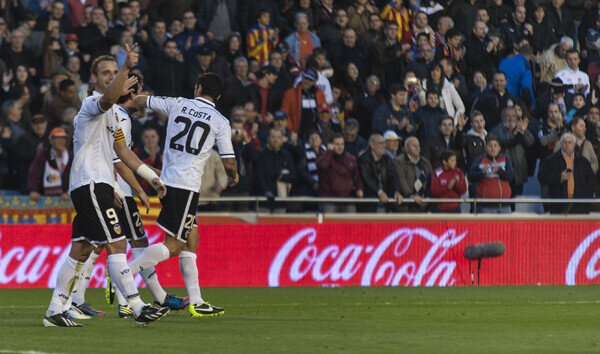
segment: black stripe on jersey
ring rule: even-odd
[[[201,97],[198,97],[194,99],[197,100],[198,100],[213,107],[215,107],[215,103],[212,102],[208,100]]]

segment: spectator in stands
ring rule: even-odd
[[[91,16],[92,22],[80,28],[78,36],[79,38],[79,46],[82,52],[91,56],[94,57],[108,53],[110,48],[109,42],[107,36],[109,25],[103,9],[98,7],[97,7],[92,10]]]
[[[373,0],[355,0],[353,4],[349,6],[347,10],[348,20],[348,25],[356,30],[357,33],[361,34],[367,31],[369,28],[370,15],[379,13],[379,9]]]
[[[577,116],[569,123],[569,130],[575,138],[575,151],[588,160],[594,174],[597,174],[599,167],[598,159],[596,155],[593,147],[591,142],[586,139],[586,126],[585,122],[582,117]],[[554,152],[558,152],[561,148],[561,144],[555,144]]]
[[[454,122],[451,116],[445,115],[440,119],[438,126],[438,136],[424,147],[424,155],[429,161],[433,169],[436,169],[442,165],[442,154],[447,150],[453,151],[456,156],[460,156],[460,158],[456,158],[456,164],[461,170],[466,171],[466,167],[462,153],[462,149],[460,145],[460,141],[456,138],[454,131]]]
[[[540,183],[548,186],[549,198],[567,198],[571,199],[586,198],[592,198],[597,189],[597,181],[591,167],[590,162],[575,150],[576,144],[576,138],[570,133],[566,133],[561,136],[560,143],[560,151],[555,152],[542,162],[538,176]],[[590,208],[588,203],[574,203],[572,204],[550,204],[547,209],[552,213],[588,213]]]
[[[533,88],[533,76],[530,61],[532,60],[533,56],[532,48],[528,45],[524,45],[519,50],[517,55],[509,57],[501,61],[499,65],[499,71],[504,72],[507,79],[506,90],[514,96],[522,99],[527,102],[533,103],[535,102]]]
[[[186,53],[195,48],[201,47],[203,45],[207,42],[207,38],[205,35],[198,31],[196,27],[197,21],[193,11],[189,10],[183,13],[183,31],[174,37],[172,38],[176,41],[180,51]]]
[[[62,124],[62,119],[65,109],[72,107],[78,109],[82,106],[77,95],[77,89],[74,82],[70,79],[61,80],[59,87],[59,92],[54,101],[48,103],[42,107],[42,112],[48,116],[49,120],[49,125],[53,128]]]
[[[463,116],[458,118],[457,127],[456,138],[460,146],[465,153],[467,171],[470,169],[474,160],[484,155],[485,155],[485,140],[488,133],[485,129],[485,121],[481,112],[477,111],[473,111],[471,115],[471,128],[465,134],[464,130],[468,119]]]
[[[269,129],[268,144],[258,152],[258,160],[254,175],[262,192],[266,197],[271,198],[275,196],[287,196],[293,184],[297,182],[297,171],[291,154],[287,150],[282,149],[283,141],[283,136],[282,131],[276,128]]]
[[[502,110],[502,123],[492,130],[491,134],[495,135],[500,141],[502,151],[510,161],[513,168],[514,177],[511,181],[511,185],[512,197],[521,195],[523,191],[523,186],[527,180],[528,176],[528,167],[526,157],[526,149],[533,145],[535,139],[529,130],[527,129],[529,122],[527,118],[519,120],[516,110],[511,107]]]
[[[330,56],[334,61],[334,63],[341,59],[341,51],[343,40],[343,34],[348,26],[348,19],[346,11],[342,8],[336,8],[334,11],[333,21],[324,22],[320,25],[317,26],[317,35],[321,42],[321,46],[326,49]]]
[[[292,131],[287,128],[288,120],[288,116],[284,111],[278,110],[273,114],[273,118],[272,127],[279,129],[283,132],[283,148],[287,150],[291,153],[296,161],[303,153],[302,148],[302,142],[299,143],[298,134]],[[264,129],[265,131],[267,127],[263,125],[262,130],[258,133],[260,136],[261,146],[266,146],[267,142],[268,134],[263,134]],[[303,146],[306,148],[306,145]]]
[[[184,89],[186,80],[186,69],[182,56],[177,47],[177,42],[172,39],[168,39],[164,44],[162,55],[152,59],[150,62],[150,70],[151,74],[149,78],[149,84],[153,89],[157,95],[169,96],[173,97],[186,96]]]
[[[31,76],[36,76],[39,65],[36,57],[32,51],[23,46],[25,38],[23,32],[17,29],[12,31],[10,37],[10,45],[3,48],[0,58],[6,63],[7,67],[11,69],[15,72],[18,65],[22,64],[26,66]]]
[[[56,195],[60,195],[61,201],[65,202],[69,200],[69,176],[73,157],[73,153],[67,149],[68,136],[63,128],[57,127],[52,130],[50,134],[50,146],[45,146],[37,152],[29,170],[27,181],[28,185],[29,195],[32,201],[36,201],[40,199],[42,195],[49,196]]]
[[[375,41],[371,50],[371,72],[382,80],[382,85],[388,87],[392,84],[401,81],[405,65],[403,59],[404,55],[410,51],[410,45],[406,44],[402,45],[398,39],[398,23],[395,21],[386,21],[384,27],[384,36]]]
[[[159,144],[160,138],[158,130],[151,126],[144,126],[141,136],[142,145],[134,148],[133,151],[140,159],[143,162],[149,166],[158,170],[162,170],[162,149]],[[156,195],[156,192],[145,179],[138,177],[138,181],[147,195],[152,196]]]
[[[566,85],[572,86],[568,90],[569,93],[584,93],[586,96],[590,90],[590,84],[588,75],[579,69],[580,58],[577,50],[573,49],[567,51],[566,56],[567,67],[556,73],[556,77],[560,79]]]
[[[430,178],[431,182],[431,195],[435,198],[459,198],[468,191],[465,177],[462,170],[457,168],[456,153],[450,150],[446,150],[441,155],[442,166],[435,169]],[[433,212],[460,213],[460,203],[438,203],[433,206]]]
[[[366,140],[361,136],[359,134],[360,125],[358,121],[353,118],[349,118],[345,123],[343,130],[344,141],[345,151],[347,152],[357,159],[361,152],[366,149],[368,145]]]
[[[257,162],[258,158],[257,152],[251,142],[252,140],[244,128],[244,123],[240,118],[231,119],[232,137],[232,143],[236,157],[239,180],[238,184],[233,187],[228,187],[222,194],[225,196],[247,196],[251,194],[252,190],[252,185],[251,166]],[[222,206],[224,210],[248,211],[248,203],[242,202],[236,202],[234,203],[227,203]]]
[[[429,67],[428,76],[422,83],[422,90],[419,91],[419,98],[421,106],[425,106],[427,104],[426,93],[430,91],[436,91],[440,97],[439,104],[440,108],[445,110],[450,117],[455,118],[460,114],[465,114],[465,107],[453,83],[450,83],[443,73],[442,67],[438,64],[434,64]]]
[[[383,136],[385,141],[385,152],[393,161],[401,151],[398,151],[401,141],[399,136],[392,130],[387,130],[389,131],[384,132]]]
[[[503,48],[499,38],[495,36],[487,36],[487,27],[482,21],[478,21],[474,24],[472,33],[466,42],[466,52],[468,53],[465,57],[465,61],[472,73],[479,71],[483,73],[486,78],[491,78],[495,67],[496,58],[501,52]],[[457,25],[463,22],[461,18]]]
[[[411,26],[410,30],[404,32],[400,42],[410,44],[412,49],[415,49],[417,46],[417,36],[422,33],[427,35],[429,43],[432,48],[436,48],[441,44],[441,40],[435,31],[429,26],[428,22],[428,18],[426,13],[422,11],[417,11],[414,16],[414,21]]]
[[[218,41],[223,41],[233,32],[240,32],[240,23],[238,15],[238,8],[237,1],[233,0],[219,0],[215,1],[211,0],[200,0],[196,7],[197,11],[196,14],[198,22],[198,27],[203,31],[211,34],[214,39]]]
[[[48,146],[48,123],[46,118],[42,115],[35,115],[30,124],[28,124],[28,130],[23,133],[19,136],[15,137],[11,152],[11,159],[10,164],[12,167],[12,174],[14,177],[13,188],[18,190],[22,193],[27,193],[27,177],[29,168],[36,155],[36,152]],[[19,111],[21,108],[13,109],[13,111]]]
[[[469,170],[468,177],[471,182],[476,184],[476,198],[505,198],[507,199],[511,197],[511,190],[510,183],[514,178],[512,165],[508,157],[500,153],[501,149],[501,140],[491,134],[486,137],[486,155],[480,157],[475,160]],[[498,213],[503,214],[510,213],[511,210],[509,205],[504,203],[478,203],[476,213]]]
[[[369,147],[359,156],[358,161],[361,175],[364,185],[364,191],[363,193],[365,197],[378,197],[381,203],[385,205],[387,210],[397,210],[397,206],[391,205],[395,203],[399,205],[402,203],[402,196],[397,172],[393,161],[389,156],[385,154],[385,142],[383,136],[374,133],[369,139]],[[360,211],[369,212],[377,212],[377,205],[369,203],[360,205]],[[391,196],[394,200],[389,200]]]
[[[204,166],[204,171],[202,175],[200,193],[200,198],[218,198],[223,190],[228,186],[228,178],[222,163],[219,153],[213,149],[210,154]],[[198,209],[202,211],[216,211],[216,202],[204,202],[200,201],[198,204]]]
[[[542,82],[551,82],[557,73],[567,67],[566,56],[567,52],[572,49],[574,45],[573,41],[570,37],[566,36],[561,38],[559,43],[554,44],[546,50],[540,62],[541,75],[540,80]]]
[[[316,165],[318,172],[318,183],[315,184],[318,188],[318,195],[325,197],[363,197],[363,185],[360,173],[357,159],[350,154],[344,151],[344,139],[341,134],[337,133],[333,136],[332,149],[320,153],[316,160]],[[322,207],[325,213],[344,212],[356,212],[356,205],[348,203],[324,203]]]
[[[410,27],[414,20],[412,11],[408,9],[404,6],[404,2],[400,0],[392,0],[383,7],[380,14],[382,20],[387,21],[393,21],[398,24],[397,35],[397,40],[400,41],[403,37],[405,32],[410,31]]]
[[[167,39],[168,39],[166,23],[163,19],[156,19],[152,25],[150,33],[143,29],[140,32],[140,39],[139,44],[146,57],[153,58],[160,55],[163,47]]]
[[[523,40],[531,40],[531,36],[533,31],[532,27],[530,23],[525,23],[526,17],[526,10],[525,6],[519,5],[515,5],[511,17],[504,23],[500,27],[507,51],[511,52],[519,50],[519,44]]]
[[[502,72],[498,72],[493,75],[493,88],[485,90],[475,105],[475,109],[479,110],[483,114],[487,127],[492,130],[500,123],[501,117],[501,113],[505,108],[513,106],[518,99],[506,90],[507,80],[506,75]]]
[[[542,148],[539,157],[542,159],[546,157],[554,151],[555,151],[555,146],[558,142],[560,136],[567,131],[564,122],[564,121],[557,103],[550,103],[548,106],[547,122],[541,129],[538,134],[538,138]]]
[[[317,79],[317,72],[313,69],[309,69],[302,73],[302,81],[293,88],[286,91],[282,103],[281,110],[286,112],[289,118],[288,123],[288,128],[298,134],[302,140],[307,140],[308,134],[313,130],[317,129],[318,108],[327,104],[323,93],[320,88],[316,87],[315,83]]]
[[[219,105],[219,109],[224,112],[230,112],[234,106],[243,105],[246,101],[245,87],[249,85],[251,82],[248,78],[248,70],[249,68],[247,59],[241,56],[233,60],[233,73],[230,77],[226,79],[224,87],[225,87],[223,95],[221,99],[216,103]]]
[[[332,124],[332,115],[331,108],[325,103],[318,107],[318,119],[316,123],[316,129],[320,134],[324,144],[329,145],[332,141],[334,133],[341,133],[341,128],[337,125]]]
[[[247,100],[253,102],[255,107],[258,109],[261,123],[268,125],[273,121],[273,113],[279,109],[275,96],[277,94],[273,87],[277,79],[277,71],[273,66],[268,65],[261,68],[256,75],[258,79],[246,87],[246,94]]]
[[[396,157],[394,161],[399,179],[400,186],[403,197],[409,197],[415,199],[416,205],[410,205],[404,210],[415,212],[422,211],[426,208],[422,200],[430,192],[430,177],[433,171],[430,162],[424,157],[421,154],[420,144],[418,139],[414,137],[408,137],[404,143],[404,153]]]
[[[388,130],[394,130],[400,137],[405,137],[413,132],[415,124],[412,113],[407,101],[407,90],[402,84],[394,84],[389,87],[390,99],[386,104],[380,106],[374,113],[372,123],[373,132],[381,134]]]
[[[287,42],[289,49],[289,55],[297,62],[303,62],[306,56],[312,53],[314,49],[321,47],[321,43],[319,37],[308,30],[309,23],[307,15],[303,13],[297,13],[294,19],[294,24],[296,31],[292,33],[285,38],[285,42]]]
[[[415,112],[414,117],[415,124],[417,127],[417,136],[419,137],[419,141],[425,146],[427,146],[433,142],[439,136],[439,123],[443,116],[446,115],[444,110],[439,107],[439,96],[437,92],[433,90],[427,92],[426,96],[427,98],[427,104],[421,107]]]
[[[270,13],[266,9],[262,9],[258,13],[256,20],[256,25],[249,29],[246,38],[247,49],[249,57],[255,58],[259,61],[259,65],[263,66],[266,62],[268,60],[269,54],[275,47],[279,41],[278,30],[277,30],[270,26]]]

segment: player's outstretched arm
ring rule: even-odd
[[[143,178],[151,184],[153,188],[157,190],[159,198],[163,198],[166,193],[166,188],[163,182],[153,170],[139,159],[128,147],[124,140],[115,141],[113,145],[115,152],[121,161],[129,168],[135,171],[139,176]]]
[[[124,85],[127,79],[129,71],[138,61],[139,57],[139,54],[135,52],[137,45],[137,43],[130,48],[126,44],[127,57],[125,62],[121,69],[116,76],[107,87],[106,91],[99,101],[100,107],[103,111],[110,109],[117,101],[123,93]]]
[[[150,208],[150,204],[149,199],[147,195],[141,186],[133,173],[133,171],[129,168],[121,161],[114,163],[115,169],[117,172],[123,179],[126,182],[138,193],[138,196],[144,206],[146,206],[146,213],[148,213]]]
[[[237,173],[237,162],[235,158],[223,158],[222,161],[226,172],[229,179],[228,185],[232,187],[236,185],[239,181],[239,176]]]

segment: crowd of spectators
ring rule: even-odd
[[[73,120],[88,92],[91,62],[99,55],[114,54],[120,67],[124,63],[126,45],[140,44],[140,60],[136,68],[144,93],[191,98],[196,75],[215,71],[225,80],[225,91],[216,106],[230,121],[241,183],[229,189],[217,155],[210,157],[204,177],[202,196],[285,196],[378,197],[386,211],[461,212],[459,203],[424,203],[422,198],[459,196],[509,198],[523,195],[525,184],[534,179],[540,183],[539,197],[592,198],[599,194],[600,124],[600,2],[589,0],[227,0],[1,0],[0,5],[0,106],[0,192],[16,191],[37,200],[43,195],[59,195],[66,200],[72,145]],[[148,110],[144,117],[133,122],[133,151],[147,164],[161,169],[161,154],[165,147],[166,117]],[[327,211],[378,211],[379,204],[325,204],[318,206],[269,203],[271,207],[299,210],[319,207]],[[589,212],[591,206],[577,203],[546,207],[550,212]],[[483,205],[487,212],[509,212],[514,206],[507,202]],[[243,202],[217,206],[209,202],[202,208],[248,209]],[[143,187],[152,195],[152,189],[142,180]],[[404,198],[413,198],[417,203],[403,203]]]

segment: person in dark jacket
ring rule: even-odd
[[[473,163],[468,173],[468,177],[471,182],[476,184],[476,198],[510,198],[511,194],[510,182],[514,179],[512,164],[507,156],[500,154],[501,148],[501,143],[499,138],[490,134],[486,138],[486,155],[477,158]],[[483,213],[493,213],[506,214],[511,212],[510,205],[503,203],[479,203],[476,212]]]
[[[261,123],[271,123],[273,113],[278,110],[280,106],[280,102],[277,102],[276,97],[277,93],[273,87],[273,86],[277,79],[278,74],[274,67],[270,65],[266,65],[259,70],[256,74],[257,78],[254,82],[246,87],[246,96],[248,101],[252,102],[258,111]],[[268,115],[271,115],[268,119]]]
[[[570,133],[564,133],[560,140],[561,149],[544,160],[541,165],[538,177],[541,184],[548,186],[548,198],[566,198],[573,199],[592,198],[597,190],[597,181],[592,169],[589,161],[575,150],[576,139],[574,135]],[[550,204],[545,208],[552,213],[589,213],[590,205],[586,203],[572,203],[570,204]]]
[[[421,150],[419,142],[416,137],[410,137],[405,140],[404,147],[405,153],[398,155],[394,161],[399,180],[402,196],[414,198],[417,205],[408,205],[404,210],[411,212],[422,212],[425,208],[422,198],[426,197],[430,189],[430,177],[433,171],[430,163],[426,158],[421,155]]]
[[[361,198],[363,195],[363,184],[358,165],[357,159],[349,153],[344,151],[344,139],[341,134],[337,133],[333,135],[332,149],[322,152],[316,160],[316,164],[318,172],[318,192],[319,196],[330,197],[357,197]],[[355,212],[356,208],[354,204],[346,203],[326,203],[322,206],[325,213],[340,212]]]
[[[485,129],[485,121],[481,112],[477,111],[473,111],[470,118],[471,124],[471,129],[466,132],[464,132],[467,121],[465,118],[458,118],[456,137],[460,146],[465,153],[466,157],[466,163],[467,171],[470,169],[475,159],[485,155],[485,139],[488,133]]]
[[[449,150],[455,153],[457,167],[463,171],[467,171],[462,153],[462,149],[457,138],[453,131],[454,129],[454,121],[452,117],[444,115],[439,122],[439,133],[437,138],[433,140],[425,147],[424,155],[430,162],[434,170],[442,166],[442,156],[445,150]]]
[[[417,127],[417,136],[419,137],[419,141],[425,146],[427,146],[437,138],[439,134],[439,122],[446,113],[445,111],[439,107],[439,95],[437,91],[429,90],[426,95],[427,104],[425,106],[418,108],[414,115],[414,120]]]
[[[182,58],[178,56],[177,41],[170,39],[165,42],[163,49],[163,54],[150,63],[150,72],[149,83],[157,95],[175,97],[179,97],[186,96],[184,90],[186,79],[186,68]]]
[[[367,141],[363,137],[359,135],[360,125],[358,121],[353,118],[349,118],[345,123],[343,131],[345,150],[356,158],[360,155],[360,153],[368,147]]]
[[[377,109],[373,115],[372,126],[373,133],[382,134],[388,130],[394,130],[399,136],[404,137],[411,133],[414,125],[413,115],[407,103],[407,89],[401,84],[392,84],[389,89],[390,94],[390,98],[389,102],[377,108]]]
[[[361,175],[364,185],[364,197],[378,197],[381,203],[386,204],[386,209],[396,210],[397,208],[391,202],[397,203],[398,205],[402,203],[402,196],[397,173],[393,161],[385,152],[385,141],[382,135],[378,134],[373,134],[369,139],[369,148],[360,155],[358,159]],[[359,209],[366,212],[377,212],[377,205],[373,204],[361,205]],[[389,196],[393,196],[394,200],[390,201]]]
[[[484,91],[475,104],[475,109],[483,113],[483,114],[488,130],[494,129],[501,121],[501,113],[505,108],[513,106],[517,101],[516,97],[506,90],[507,81],[505,73],[498,72],[493,75],[493,88]]]
[[[61,201],[66,202],[70,198],[68,193],[70,170],[73,158],[73,153],[67,150],[67,134],[63,128],[54,128],[50,134],[50,147],[44,147],[38,151],[29,169],[29,173],[27,178],[29,194],[32,201],[36,201],[40,199],[42,195],[60,195]]]
[[[283,143],[283,135],[282,131],[276,128],[270,128],[267,146],[262,149],[258,152],[258,157],[257,166],[254,172],[255,178],[262,193],[268,198],[272,198],[276,196],[287,196],[292,186],[297,180],[297,172],[292,155],[287,150],[282,149]],[[269,208],[274,210],[275,206],[271,199]]]
[[[501,52],[502,48],[498,37],[487,37],[486,32],[487,27],[482,21],[477,21],[473,27],[473,32],[466,42],[466,52],[465,61],[470,70],[471,74],[477,71],[480,71],[488,78],[492,77],[493,72],[496,65],[496,55]]]

